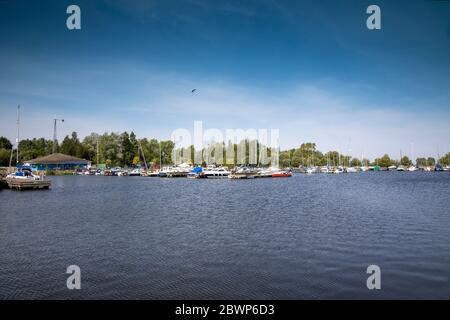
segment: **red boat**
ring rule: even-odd
[[[288,171],[279,171],[281,172],[276,172],[272,174],[272,177],[290,177],[292,176],[292,172]]]

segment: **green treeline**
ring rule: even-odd
[[[163,164],[172,164],[173,141],[159,141],[155,139],[138,139],[134,132],[112,133],[97,134],[93,132],[81,141],[75,131],[69,136],[68,134],[57,147],[57,152],[82,158],[90,161],[94,164],[101,163],[110,166],[133,167],[145,161],[150,165],[157,166],[160,162],[160,157]],[[382,167],[388,167],[392,165],[400,165],[408,166],[414,163],[406,156],[399,160],[392,159],[386,154],[372,161],[365,159],[359,159],[334,151],[323,153],[316,149],[316,144],[309,142],[300,145],[300,147],[280,152],[280,167],[319,166],[329,165],[334,166],[341,165],[345,166],[378,165]],[[51,154],[53,147],[53,140],[39,138],[20,140],[19,147],[19,158],[20,162]],[[223,159],[220,163],[234,166],[237,162],[238,149],[245,146],[247,163],[255,162],[250,160],[249,147],[251,143],[256,143],[257,150],[256,159],[257,163],[263,162],[259,157],[260,144],[256,141],[246,141],[235,144],[223,145],[224,151],[222,155]],[[11,156],[12,143],[6,137],[0,137],[0,166],[8,166]],[[437,163],[433,157],[416,159],[416,166],[432,166]],[[194,163],[195,150],[193,146],[183,149],[183,157],[187,158],[189,162]],[[444,166],[450,164],[450,152],[445,155],[437,162]],[[234,148],[234,159],[228,159],[226,151]],[[202,150],[203,154],[214,156],[214,151]],[[16,156],[14,150],[12,156],[12,163],[15,163]],[[271,151],[268,147],[267,157],[271,156]]]
[[[57,152],[85,159],[90,161],[94,164],[100,163],[115,166],[129,167],[134,166],[142,162],[145,156],[146,163],[159,164],[161,155],[162,163],[171,163],[171,155],[174,145],[172,141],[159,141],[155,139],[137,139],[135,133],[105,133],[102,135],[92,133],[81,141],[78,136],[74,131],[71,135],[67,135],[57,147]],[[53,147],[53,140],[41,138],[35,139],[31,139],[21,140],[19,144],[19,162],[20,162],[51,154]],[[0,136],[0,166],[7,166],[10,162],[12,143],[7,139]],[[16,154],[14,149],[12,160],[13,165],[15,164]]]

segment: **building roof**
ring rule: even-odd
[[[27,161],[24,161],[24,163],[35,164],[87,164],[90,162],[89,161],[72,156],[59,153],[54,153],[52,154]]]

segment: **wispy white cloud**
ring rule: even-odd
[[[294,147],[305,141],[315,141],[321,150],[339,150],[359,157],[361,153],[373,158],[384,152],[396,156],[401,148],[407,154],[413,143],[416,156],[434,154],[439,150],[450,150],[450,143],[442,138],[450,135],[450,130],[447,123],[450,108],[434,110],[427,107],[434,102],[420,101],[411,102],[398,99],[387,101],[378,99],[373,87],[362,84],[341,84],[331,79],[298,83],[287,88],[275,90],[265,87],[255,87],[217,78],[197,78],[173,72],[152,71],[135,68],[131,62],[114,63],[115,68],[93,67],[78,67],[77,78],[56,90],[50,84],[59,76],[56,70],[48,69],[42,82],[35,81],[6,83],[2,88],[4,95],[0,96],[1,126],[0,135],[6,135],[13,140],[15,132],[15,107],[11,102],[13,98],[28,102],[23,106],[22,137],[51,137],[52,131],[51,119],[56,115],[68,119],[59,129],[59,139],[75,130],[82,137],[92,132],[134,131],[140,136],[168,139],[172,131],[179,128],[193,129],[194,120],[203,120],[205,128],[232,129],[240,128],[244,129],[255,128],[280,129],[282,148]],[[125,81],[132,90],[122,91],[121,84]],[[117,79],[104,85],[103,79]],[[85,82],[79,82],[79,78],[83,78]]]

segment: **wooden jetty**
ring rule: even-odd
[[[189,172],[185,172],[181,171],[179,172],[167,172],[167,173],[166,177],[170,178],[187,177],[188,173]]]
[[[7,183],[5,178],[1,177],[0,178],[0,189],[8,188],[8,183]]]
[[[51,181],[49,180],[45,180],[13,179],[6,179],[9,189],[20,190],[18,191],[25,190],[45,189],[49,189],[51,185]]]
[[[228,177],[231,179],[251,179],[259,177],[257,173],[251,172],[247,172],[243,173],[231,173]]]
[[[0,189],[7,188],[8,188],[8,185],[6,181],[7,170],[5,169],[0,169]]]

